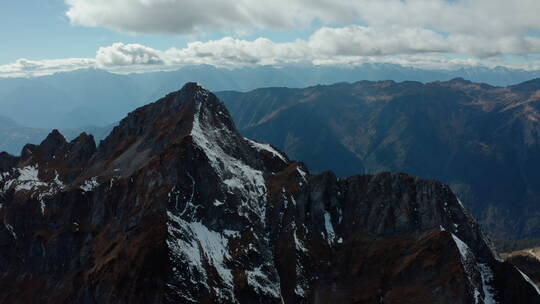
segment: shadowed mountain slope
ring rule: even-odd
[[[540,303],[540,296],[528,279],[513,266],[498,259],[477,224],[465,211],[448,186],[434,180],[425,180],[404,174],[359,175],[339,179],[332,173],[310,174],[302,163],[293,162],[272,146],[245,139],[237,132],[226,108],[214,95],[195,83],[187,83],[183,89],[132,112],[96,147],[93,137],[84,133],[69,143],[55,130],[39,145],[26,145],[20,157],[0,153],[0,290],[0,303],[326,303]]]
[[[375,173],[384,171],[405,172],[427,178],[435,178],[448,183],[484,226],[491,235],[497,238],[540,237],[540,80],[534,80],[508,87],[495,87],[459,79],[447,82],[436,82],[425,84],[410,81],[398,83],[392,81],[345,83],[301,89],[269,88],[255,90],[247,93],[229,92],[217,93],[227,105],[242,134],[250,138],[270,143],[283,150],[293,159],[304,160],[314,172],[333,170],[340,176],[347,176],[358,172]]]

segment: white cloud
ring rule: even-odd
[[[306,41],[299,40],[291,43],[277,43],[265,38],[261,38],[251,41],[236,39],[230,37],[226,37],[219,40],[215,40],[206,42],[197,42],[189,43],[186,48],[179,49],[173,48],[166,51],[164,55],[170,63],[177,64],[207,64],[220,66],[272,65],[286,64],[309,61],[313,54],[309,49]]]
[[[322,27],[305,40],[300,39],[290,42],[275,42],[265,38],[247,40],[228,37],[216,40],[192,42],[183,48],[171,48],[163,51],[139,44],[116,43],[98,49],[95,58],[77,58],[36,61],[22,59],[12,64],[0,66],[0,76],[35,76],[88,67],[98,67],[117,72],[133,72],[163,70],[169,70],[185,65],[206,64],[221,67],[236,67],[260,65],[284,65],[302,63],[308,63],[318,65],[357,65],[367,62],[385,62],[430,69],[442,68],[447,69],[479,65],[516,67],[511,62],[505,61],[504,57],[508,55],[520,56],[540,53],[540,38],[515,35],[496,37],[456,34],[446,35],[432,30],[421,28],[352,26],[338,27],[339,28]],[[529,69],[538,68],[536,62],[529,62],[525,67]]]
[[[164,64],[164,62],[159,51],[139,44],[125,44],[118,42],[110,46],[98,48],[96,59],[99,64],[104,67],[111,66],[147,65],[159,65]]]
[[[360,19],[371,26],[380,26],[397,25],[407,27],[416,27],[429,28],[448,33],[475,34],[486,36],[503,36],[521,33],[528,30],[540,30],[540,20],[537,16],[540,9],[540,1],[534,0],[457,0],[453,1],[433,0],[359,0],[357,10]]]
[[[354,20],[354,13],[345,7],[326,0],[278,0],[268,1],[246,0],[229,1],[211,0],[65,0],[69,7],[66,13],[72,24],[95,27],[103,27],[124,32],[137,33],[172,33],[183,34],[217,30],[222,31],[245,30],[272,28],[290,28],[309,24],[315,19],[319,19],[324,22]]]
[[[86,26],[103,27],[120,31],[136,33],[173,33],[182,34],[209,31],[221,31],[309,27],[314,21],[329,25],[349,25],[355,23],[378,27],[396,26],[410,28],[424,28],[451,34],[478,34],[492,36],[507,36],[531,30],[540,30],[540,19],[538,15],[540,8],[540,1],[536,0],[404,0],[274,0],[270,1],[250,0],[225,1],[219,0],[65,0],[69,7],[66,14],[73,24]]]
[[[99,49],[96,58],[98,66],[122,71],[137,69],[149,70],[188,64],[206,64],[231,67],[251,65],[277,65],[304,62],[319,64],[358,64],[362,62],[400,62],[407,65],[452,66],[476,64],[510,64],[498,58],[507,55],[527,55],[540,53],[540,20],[537,16],[540,9],[540,1],[536,0],[294,0],[275,0],[271,1],[249,0],[225,1],[218,0],[65,0],[69,8],[66,13],[72,24],[84,26],[102,27],[128,33],[162,33],[187,35],[206,33],[226,33],[234,35],[248,31],[254,33],[261,29],[288,29],[311,28],[315,23],[323,25],[309,37],[285,43],[277,43],[265,38],[250,40],[227,37],[218,40],[191,42],[186,47],[158,50],[140,45],[119,43]]]
[[[0,77],[30,77],[46,75],[58,72],[65,72],[85,68],[95,67],[96,64],[96,60],[91,58],[69,58],[65,59],[41,60],[34,60],[20,59],[13,63],[0,66]]]
[[[198,64],[202,63],[220,66],[267,65],[274,65],[304,62],[334,64],[341,62],[346,58],[347,62],[364,62],[367,57],[378,57],[380,61],[390,61],[390,56],[419,55],[436,55],[440,57],[459,54],[475,58],[482,58],[506,54],[522,55],[540,52],[540,38],[512,36],[504,37],[479,37],[462,34],[446,36],[431,30],[416,28],[400,28],[396,27],[380,28],[361,26],[350,26],[339,28],[324,27],[318,30],[306,40],[300,40],[284,43],[276,43],[263,37],[252,41],[236,39],[228,37],[217,40],[189,43],[186,48],[179,49],[173,48],[168,50],[161,55],[165,62],[177,64]]]
[[[309,46],[314,49],[323,54],[333,55],[347,55],[351,56],[360,55],[389,55],[434,52],[447,52],[449,48],[447,41],[441,35],[429,30],[417,28],[401,28],[397,27],[379,28],[360,26],[350,26],[342,28],[330,28],[324,27],[315,32],[309,39]]]

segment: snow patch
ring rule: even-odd
[[[276,150],[269,144],[258,143],[258,142],[245,138],[248,142],[253,147],[259,151],[267,151],[269,152],[280,159],[284,162],[286,163],[288,162],[286,158],[279,152]]]
[[[63,190],[65,187],[64,183],[60,180],[57,172],[55,172],[55,176],[52,181],[48,182],[40,180],[39,175],[39,168],[37,164],[35,164],[14,170],[15,177],[5,181],[1,192],[4,192],[12,188],[15,192],[24,191],[31,191],[31,198],[37,198],[42,215],[45,215],[46,204],[44,200],[46,197],[50,197]],[[0,176],[0,181],[6,180],[11,174],[8,172],[3,172]]]
[[[239,232],[229,231],[222,233],[210,230],[200,222],[188,222],[170,212],[167,212],[169,220],[175,223],[168,225],[169,236],[167,239],[167,244],[174,256],[186,262],[189,266],[190,273],[178,273],[177,275],[187,278],[195,285],[202,284],[207,288],[212,285],[208,274],[205,265],[210,265],[217,273],[221,282],[214,282],[224,287],[215,291],[223,300],[234,300],[234,291],[233,276],[231,270],[226,267],[226,261],[231,258],[229,254],[228,245],[229,237],[239,236]]]
[[[480,271],[481,276],[484,295],[484,304],[496,304],[494,293],[495,291],[491,285],[490,285],[493,281],[494,277],[493,273],[490,267],[486,264],[478,264]]]
[[[479,272],[481,278],[482,290],[484,295],[482,304],[498,304],[495,300],[495,291],[490,284],[493,282],[494,276],[490,267],[486,264],[478,263],[472,251],[469,246],[452,233],[452,237],[461,255],[462,264],[472,287],[474,288],[474,295],[476,304],[480,303],[480,293],[472,278],[474,277],[473,272]]]
[[[13,185],[15,185],[15,191],[17,192],[22,190],[31,191],[36,190],[40,187],[44,187],[47,186],[47,182],[43,182],[38,178],[39,170],[37,163],[36,165],[32,165],[17,169],[18,177],[10,180],[5,183],[4,188],[4,192],[8,189]]]
[[[304,171],[299,167],[295,168],[297,169],[297,171],[300,175],[303,181],[307,183],[307,177],[306,179],[307,173]]]
[[[467,260],[469,258],[468,255],[472,253],[470,249],[466,243],[465,243],[455,235],[453,233],[452,235],[453,239],[463,259]]]
[[[333,244],[336,237],[336,236],[333,225],[331,219],[331,215],[326,211],[325,210],[324,216],[326,233],[328,244],[331,245]]]
[[[293,196],[289,197],[291,198],[291,203],[292,201],[293,206],[296,206],[296,201]]]
[[[483,231],[480,230],[480,235],[485,244],[488,246],[492,255],[497,261],[502,262],[504,261],[497,252],[494,247],[493,243],[490,241],[488,239],[483,232]],[[470,216],[467,210],[464,206],[460,199],[456,196],[456,199],[463,212],[466,216],[466,217],[470,218]],[[454,226],[455,231],[456,233],[459,227],[455,222]]]
[[[295,288],[295,294],[301,297],[305,297],[306,295],[306,293],[302,286],[301,287],[298,283],[297,286]]]
[[[294,239],[296,251],[297,250],[301,252],[308,252],[307,248],[305,248],[304,244],[302,242],[297,236],[297,230],[295,226],[293,235]]]
[[[241,215],[245,215],[244,208],[250,210],[257,215],[260,219],[264,219],[266,214],[266,185],[262,172],[249,166],[242,161],[226,153],[220,144],[225,145],[229,140],[234,140],[234,135],[226,128],[208,128],[205,126],[206,120],[206,114],[201,110],[202,101],[199,101],[196,107],[191,135],[195,144],[204,152],[215,171],[218,174],[229,191],[239,193],[241,198],[242,203],[238,210]],[[207,98],[207,92],[198,92],[202,95],[195,98]]]
[[[247,271],[247,280],[248,284],[254,288],[259,293],[271,296],[275,298],[281,298],[281,292],[280,288],[279,281],[275,282],[273,280],[269,279],[267,275],[262,271],[262,267],[260,266],[250,271]]]
[[[92,178],[85,181],[83,183],[79,188],[85,192],[89,192],[92,191],[99,186],[99,184],[96,177],[92,177]]]
[[[307,295],[306,289],[307,290],[309,290],[308,280],[306,279],[305,274],[304,268],[301,263],[300,259],[297,258],[296,263],[296,282],[295,291],[294,289],[295,294],[301,297],[306,297]]]
[[[540,290],[536,284],[524,273],[518,268],[516,266],[516,268],[522,276],[528,283],[532,285],[538,294],[540,295]]]
[[[12,226],[6,222],[5,221],[4,219],[4,225],[5,227],[10,233],[15,240],[17,240],[17,236],[14,230],[13,226]]]

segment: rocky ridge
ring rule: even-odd
[[[302,163],[292,161],[271,146],[246,139],[237,132],[226,108],[215,95],[195,83],[187,83],[183,89],[130,113],[97,148],[92,137],[84,134],[69,143],[55,130],[39,145],[26,145],[20,157],[0,153],[0,276],[0,303],[326,303],[540,303],[540,296],[530,280],[515,267],[499,259],[477,224],[467,213],[448,186],[436,181],[421,179],[404,174],[385,173],[338,178],[331,172],[312,175]]]
[[[495,87],[458,78],[450,81],[425,83],[410,81],[364,81],[314,86],[300,89],[278,88],[263,88],[244,93],[236,92],[217,92],[229,109],[239,129],[244,136],[274,145],[292,158],[305,161],[313,172],[333,171],[343,177],[361,173],[372,174],[385,171],[406,172],[412,175],[440,180],[450,185],[492,238],[499,240],[534,239],[540,237],[540,78],[508,87]]]

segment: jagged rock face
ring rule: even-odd
[[[537,238],[540,234],[540,135],[540,79],[508,87],[494,87],[461,79],[446,82],[423,83],[408,81],[398,83],[391,81],[342,83],[326,86],[316,86],[300,89],[266,88],[244,93],[234,92],[222,92],[218,93],[230,109],[240,132],[245,136],[272,144],[286,152],[291,158],[305,161],[314,173],[330,169],[340,176],[387,171],[407,172],[413,175],[440,180],[450,185],[494,239]]]
[[[129,114],[96,149],[93,138],[84,134],[68,144],[58,132],[53,132],[41,145],[25,147],[20,158],[0,153],[0,290],[0,303],[361,303],[540,303],[536,290],[513,266],[499,261],[475,222],[468,216],[449,188],[439,182],[418,179],[404,174],[377,174],[338,179],[333,173],[310,175],[303,164],[292,162],[282,153],[267,145],[248,140],[239,135],[224,105],[212,93],[191,82],[181,90]]]

